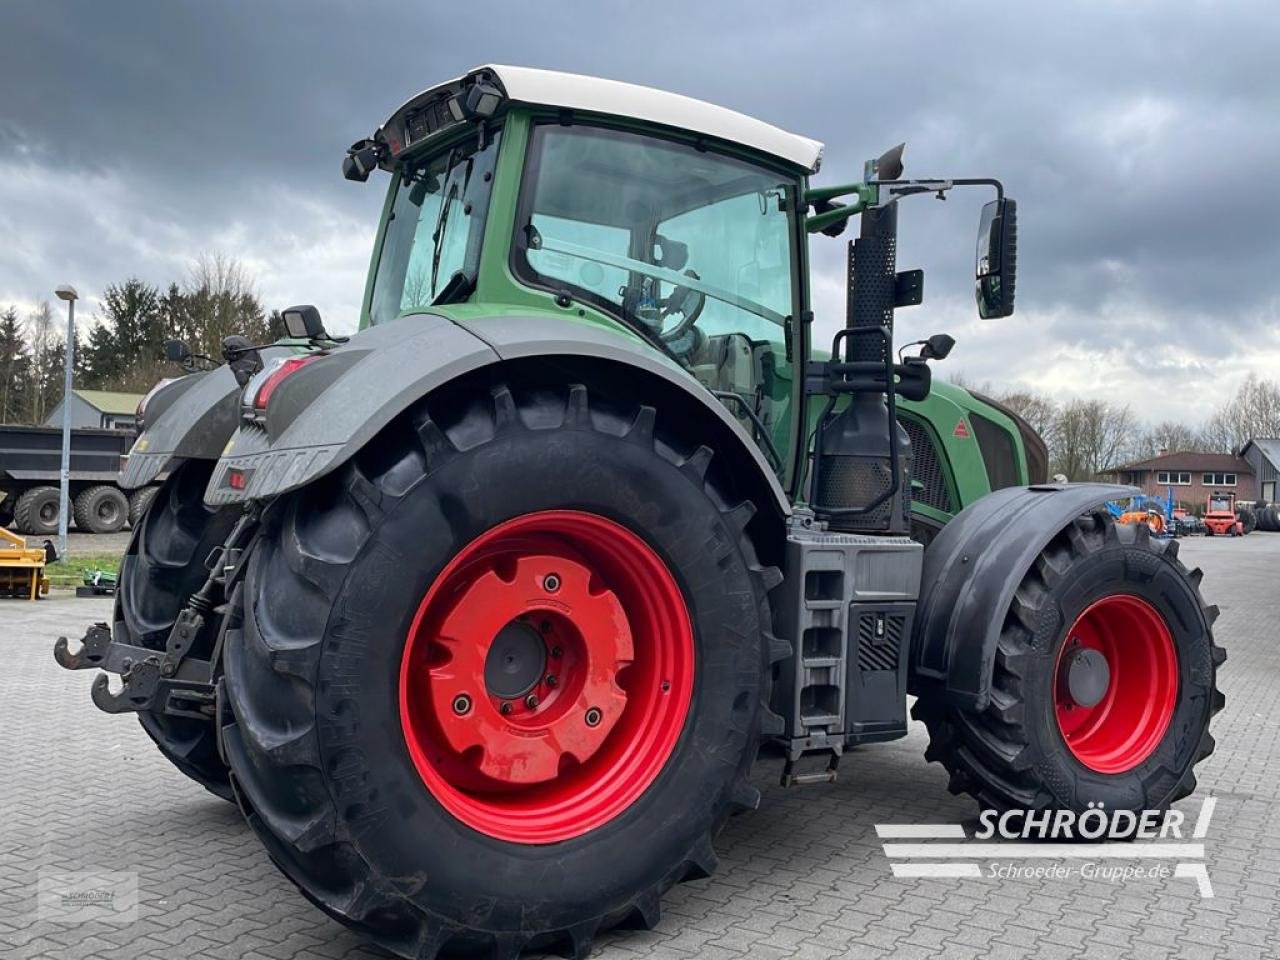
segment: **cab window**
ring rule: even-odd
[[[513,253],[515,273],[531,285],[569,293],[618,317],[680,363],[725,403],[786,479],[791,445],[794,377],[786,343],[798,295],[793,276],[795,225],[789,212],[796,181],[765,166],[661,138],[605,128],[540,124],[534,128]]]
[[[478,150],[475,139],[420,160],[407,162],[396,177],[395,194],[385,231],[370,304],[370,320],[374,324],[395,318],[405,312],[435,304],[465,299],[474,285],[489,191],[498,146],[496,135]]]

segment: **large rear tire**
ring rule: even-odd
[[[154,499],[159,489],[159,486],[148,486],[133,492],[129,498],[129,511],[128,516],[130,528],[134,528],[138,525]]]
[[[125,527],[129,515],[129,502],[127,496],[118,488],[108,485],[97,485],[86,489],[76,496],[73,502],[73,518],[78,529],[84,532],[96,534],[114,534]]]
[[[203,561],[224,541],[240,512],[238,506],[214,510],[203,503],[204,491],[214,465],[211,461],[190,460],[179,465],[159,488],[133,530],[131,541],[120,566],[115,607],[115,636],[118,641],[163,651],[176,618],[190,596],[202,586],[208,574]],[[219,797],[233,800],[226,767],[218,753],[214,718],[205,721],[142,711],[138,716],[143,728],[175,767]],[[192,657],[208,657],[212,640],[207,629],[199,644],[189,652]]]
[[[585,958],[597,931],[620,924],[655,925],[662,893],[679,880],[707,876],[716,866],[710,839],[732,811],[754,807],[760,795],[746,780],[763,730],[778,732],[766,707],[771,659],[787,649],[769,637],[766,593],[777,573],[760,567],[746,529],[753,506],[727,502],[708,447],[684,446],[649,406],[617,410],[577,386],[535,390],[475,387],[432,400],[388,429],[355,464],[270,506],[246,576],[244,630],[228,637],[224,663],[230,719],[222,738],[241,808],[278,865],[320,908],[402,956],[471,953],[513,958],[523,949],[558,949]]]
[[[18,496],[14,509],[14,526],[17,532],[34,536],[48,536],[58,532],[60,492],[57,487],[41,486],[28,489]]]
[[[1195,790],[1194,765],[1214,751],[1208,721],[1225,703],[1216,686],[1216,671],[1226,653],[1214,643],[1211,627],[1218,610],[1205,606],[1199,592],[1200,571],[1189,573],[1177,559],[1177,542],[1152,539],[1145,525],[1117,525],[1103,513],[1078,518],[1045,548],[1019,585],[998,642],[990,701],[985,711],[969,711],[946,705],[937,690],[922,691],[912,713],[928,727],[930,742],[925,758],[942,763],[950,774],[950,792],[971,794],[985,809],[1069,809],[1079,813],[1100,802],[1108,811],[1162,809]]]

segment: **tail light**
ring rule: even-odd
[[[285,359],[267,373],[258,385],[253,398],[252,406],[255,412],[263,413],[267,410],[271,397],[283,381],[302,367],[324,355],[320,353],[314,353],[303,356],[296,356]]]

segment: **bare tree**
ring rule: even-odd
[[[1187,424],[1176,421],[1164,421],[1143,430],[1133,451],[1135,459],[1145,459],[1157,456],[1164,452],[1208,452],[1210,448],[1205,439],[1202,431]]]
[[[1118,405],[1099,400],[1077,400],[1064,404],[1047,439],[1050,449],[1051,473],[1061,473],[1074,481],[1090,480],[1130,458],[1135,447],[1136,421],[1127,405]]]
[[[995,395],[1000,402],[1011,409],[1025,420],[1042,438],[1051,433],[1059,413],[1057,405],[1049,398],[1033,391],[1023,390],[1002,393]]]
[[[1263,379],[1251,373],[1230,400],[1221,405],[1209,419],[1204,430],[1205,443],[1218,452],[1236,452],[1252,437],[1280,437],[1280,383]]]
[[[186,340],[195,352],[220,357],[222,340],[231,334],[242,334],[255,343],[272,339],[266,315],[259,301],[252,281],[242,264],[236,258],[220,254],[204,254],[196,259],[180,292],[172,288],[162,307],[168,311],[167,323],[174,334]]]
[[[28,316],[26,333],[31,361],[31,395],[27,408],[32,422],[38,424],[43,422],[47,415],[61,400],[63,389],[63,358],[66,348],[55,330],[51,305],[46,301],[41,301]]]

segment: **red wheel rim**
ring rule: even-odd
[[[582,835],[619,816],[650,786],[672,754],[688,714],[694,675],[693,633],[684,597],[667,566],[640,537],[610,519],[580,511],[558,510],[530,514],[501,523],[473,540],[444,568],[423,597],[407,639],[400,674],[400,719],[410,755],[427,788],[454,817],[485,835],[519,843],[551,843]]]
[[[1070,751],[1084,766],[1101,773],[1116,774],[1131,770],[1149,757],[1163,737],[1172,719],[1178,692],[1178,662],[1172,636],[1162,616],[1146,601],[1131,595],[1111,595],[1094,602],[1079,615],[1066,634],[1057,656],[1054,699],[1057,724]],[[1072,664],[1087,651],[1097,651],[1105,660],[1110,679],[1098,702],[1082,706],[1072,695],[1069,680]]]

